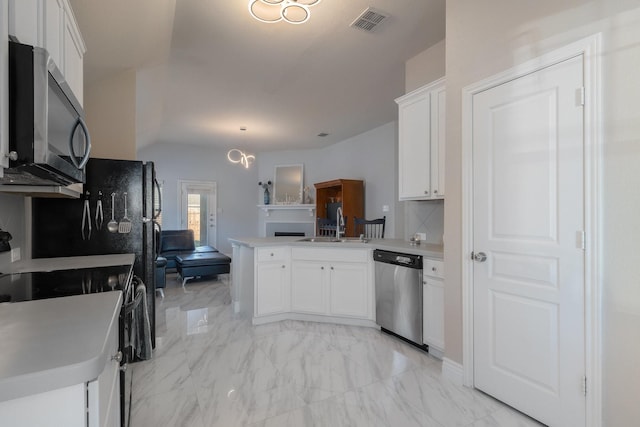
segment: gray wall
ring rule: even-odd
[[[26,247],[25,208],[24,197],[17,195],[10,195],[0,194],[0,229],[10,232],[13,238],[10,242],[11,248],[20,248],[22,256],[24,258]],[[10,252],[0,253],[0,272],[2,272],[4,267],[11,262]]]
[[[258,213],[255,196],[259,180],[256,166],[246,169],[236,164],[231,164],[226,157],[227,150],[191,145],[186,148],[178,143],[174,144],[155,144],[141,149],[138,153],[138,159],[155,162],[157,178],[162,181],[163,191],[163,229],[180,229],[179,221],[178,180],[216,181],[217,185],[217,247],[222,253],[231,254],[232,248],[228,241],[229,237],[258,236]]]
[[[448,0],[446,4],[447,136],[446,171],[445,263],[447,285],[445,291],[445,337],[446,357],[462,363],[462,301],[461,297],[462,261],[461,234],[462,216],[461,91],[466,86],[509,68],[516,64],[598,32],[602,32],[603,150],[601,207],[602,223],[600,252],[602,256],[601,275],[603,310],[603,426],[624,426],[637,425],[640,415],[637,397],[640,393],[640,263],[638,213],[640,209],[640,108],[638,102],[640,95],[637,72],[640,68],[640,9],[636,0],[541,0],[537,1],[491,0],[476,1]]]

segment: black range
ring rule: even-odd
[[[0,302],[17,302],[67,296],[120,290],[124,292],[125,301],[130,289],[125,289],[130,282],[132,271],[132,265],[113,266],[75,269],[70,269],[42,272],[15,273],[0,275]]]

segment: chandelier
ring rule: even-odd
[[[248,7],[250,14],[256,19],[262,22],[269,23],[274,23],[283,20],[292,24],[301,24],[307,21],[310,16],[310,12],[309,7],[317,4],[322,0],[249,0]]]
[[[255,159],[255,155],[247,154],[241,150],[235,148],[228,151],[227,155],[228,159],[231,163],[240,164],[248,169]]]

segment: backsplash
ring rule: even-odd
[[[444,230],[444,200],[435,200],[433,201],[406,201],[404,210],[405,214],[405,233],[404,238],[408,239],[416,233],[426,233],[426,243],[442,244],[442,238]]]

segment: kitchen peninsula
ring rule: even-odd
[[[0,292],[7,302],[0,304],[0,339],[4,345],[0,356],[0,418],[5,425],[61,425],[70,426],[99,425],[120,425],[120,364],[122,356],[119,340],[119,317],[123,303],[122,287],[131,273],[134,260],[134,254],[49,258],[25,260],[10,264],[1,277]],[[122,279],[114,277],[107,283],[105,270],[121,273]],[[72,280],[60,282],[59,278],[66,273],[64,277],[74,278],[79,275],[83,278],[80,285]]]
[[[255,325],[287,319],[316,321],[375,327],[375,300],[373,250],[378,249],[420,255],[426,258],[441,261],[443,257],[442,245],[428,244],[412,245],[406,241],[398,239],[377,239],[366,241],[355,239],[343,239],[339,241],[309,241],[305,239],[286,237],[269,237],[265,238],[235,238],[229,239],[233,247],[233,287],[231,291],[235,311],[251,317]]]

